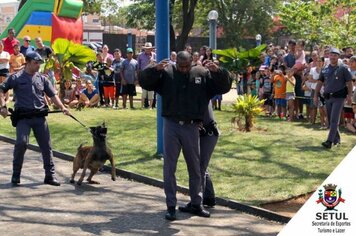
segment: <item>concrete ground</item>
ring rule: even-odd
[[[81,187],[69,183],[69,177],[71,173],[72,163],[58,158],[54,159],[56,166],[58,179],[63,183],[60,187],[56,187],[43,184],[44,172],[40,153],[29,150],[26,152],[20,187],[12,187],[10,180],[12,172],[12,159],[13,145],[0,141],[0,187],[1,191],[0,212],[0,233],[7,236],[16,235],[73,235],[77,236],[84,235],[215,235],[275,235],[282,229],[283,225],[246,214],[225,207],[217,206],[210,210],[212,214],[211,218],[203,218],[184,213],[177,212],[178,221],[171,222],[164,220],[165,206],[164,193],[162,189],[150,186],[120,178],[115,182],[111,181],[109,174],[103,173],[94,176],[94,180],[98,180],[101,185],[88,185],[85,181]],[[188,197],[178,193],[179,204],[183,204],[188,201]]]

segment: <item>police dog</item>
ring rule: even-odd
[[[90,127],[90,131],[92,135],[94,146],[83,146],[83,143],[78,147],[76,156],[73,161],[73,173],[70,180],[70,183],[75,183],[74,179],[75,175],[80,168],[84,169],[83,170],[77,184],[81,185],[85,176],[86,170],[89,168],[91,171],[89,176],[87,180],[89,184],[99,184],[101,183],[92,180],[92,178],[97,172],[105,163],[108,159],[111,164],[111,178],[114,182],[116,179],[116,171],[114,162],[113,155],[110,149],[106,144],[106,139],[107,129],[105,126],[105,122],[101,125],[96,127]]]

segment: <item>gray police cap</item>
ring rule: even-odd
[[[332,53],[340,55],[341,54],[339,50],[339,49],[333,47],[330,49],[330,53]]]
[[[38,52],[32,51],[27,53],[26,54],[26,59],[33,60],[43,63],[44,63],[44,61],[40,55],[41,54],[36,53]]]

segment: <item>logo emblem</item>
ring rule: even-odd
[[[338,211],[335,209],[334,208],[341,202],[345,203],[343,202],[346,200],[341,197],[341,192],[342,194],[340,187],[337,192],[337,185],[332,184],[328,184],[323,186],[324,187],[324,191],[321,189],[319,189],[319,199],[317,200],[317,204],[321,203],[327,208],[324,210],[333,210]]]
[[[195,77],[195,84],[201,84],[201,77]]]

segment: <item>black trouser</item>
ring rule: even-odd
[[[32,128],[34,135],[41,150],[43,161],[43,167],[45,170],[45,176],[53,176],[55,173],[55,169],[54,164],[52,158],[52,150],[51,146],[50,135],[47,123],[45,117],[34,117],[29,119],[22,119],[18,121],[16,128],[16,141],[14,150],[13,169],[13,174],[18,177],[20,176],[23,163],[24,157],[27,147],[29,143],[29,135]]]

